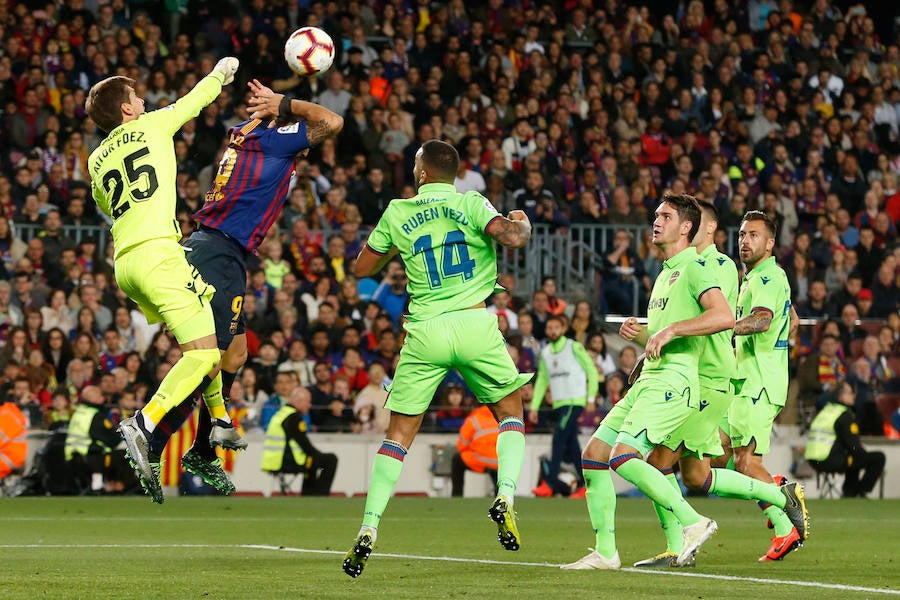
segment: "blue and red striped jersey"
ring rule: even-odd
[[[300,151],[309,148],[306,121],[270,129],[265,121],[251,120],[239,124],[230,129],[228,146],[219,165],[210,190],[206,193],[204,205],[195,213],[195,220],[201,225],[220,231],[235,239],[249,252],[255,251],[278,216],[285,202],[294,168],[294,158]]]

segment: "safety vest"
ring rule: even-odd
[[[262,457],[261,470],[271,472],[277,472],[282,470],[285,449],[287,444],[291,451],[295,463],[302,467],[306,464],[306,454],[295,440],[287,438],[283,425],[285,419],[297,411],[294,407],[287,405],[280,408],[272,418],[267,428]]]
[[[847,406],[836,403],[829,403],[820,411],[811,424],[809,437],[805,452],[806,460],[824,461],[828,458],[837,438],[835,430],[835,423],[842,414],[848,410]]]
[[[84,403],[80,403],[76,408],[69,422],[66,439],[65,448],[65,457],[67,461],[71,460],[74,454],[87,455],[92,441],[90,430],[94,416],[100,411],[97,407]]]
[[[461,459],[471,470],[481,473],[488,469],[497,470],[498,464],[496,445],[499,431],[497,421],[493,414],[487,406],[482,405],[470,414],[465,420],[460,429],[457,444]]]
[[[558,353],[554,353],[550,344],[541,351],[541,359],[544,363],[548,375],[549,387],[554,403],[567,400],[585,398],[587,394],[587,375],[575,355],[574,349],[574,341],[567,338],[563,347]]]
[[[13,403],[0,404],[0,479],[6,477],[14,470],[20,468],[24,465],[27,454],[27,444],[26,440],[27,426],[26,418],[20,409]]]

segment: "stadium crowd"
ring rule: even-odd
[[[188,91],[219,57],[231,54],[242,60],[237,82],[176,135],[178,220],[186,236],[214,178],[229,127],[249,117],[245,85],[251,78],[344,115],[342,134],[296,160],[296,175],[282,215],[248,270],[249,290],[244,302],[251,358],[232,389],[231,403],[247,409],[242,423],[264,427],[298,385],[312,393],[311,427],[320,431],[372,432],[385,430],[384,389],[397,363],[407,294],[403,264],[390,262],[380,280],[356,281],[349,273],[363,238],[392,198],[413,196],[412,163],[422,141],[438,137],[457,145],[462,161],[456,188],[481,191],[501,212],[520,208],[549,235],[566,236],[587,225],[621,226],[604,249],[600,295],[577,303],[550,278],[538,289],[500,292],[491,300],[520,370],[533,372],[548,315],[566,314],[571,336],[586,344],[601,374],[598,403],[582,417],[589,431],[620,396],[636,356],[633,348],[611,351],[604,315],[630,311],[631,277],[645,294],[662,264],[643,230],[664,191],[686,192],[714,202],[721,216],[720,249],[746,210],[759,207],[779,223],[779,250],[800,316],[825,322],[805,329],[795,344],[800,398],[811,407],[848,380],[856,386],[858,411],[867,433],[895,433],[875,405],[877,396],[897,386],[900,189],[900,48],[896,23],[869,14],[865,6],[829,1],[724,0],[679,2],[490,0],[486,2],[378,0],[267,2],[68,0],[48,3],[0,2],[0,360],[3,393],[26,410],[33,428],[66,419],[88,383],[99,386],[114,422],[143,405],[181,352],[168,332],[149,326],[112,279],[111,243],[96,237],[102,220],[91,199],[87,155],[98,145],[98,131],[83,109],[88,87],[112,74],[131,76],[148,109],[165,107]],[[288,34],[305,23],[325,28],[337,43],[335,66],[319,79],[300,79],[289,71],[280,54]],[[452,375],[434,402],[427,427],[456,432],[474,403]]]

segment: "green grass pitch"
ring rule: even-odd
[[[0,597],[4,599],[175,599],[358,598],[371,599],[468,598],[563,598],[794,598],[889,598],[900,594],[900,501],[811,501],[812,534],[805,547],[777,563],[758,564],[771,535],[759,510],[751,502],[715,499],[694,500],[697,509],[717,519],[721,530],[698,554],[698,567],[667,572],[563,572],[556,566],[583,556],[593,541],[584,501],[560,499],[520,499],[516,504],[524,545],[519,552],[505,552],[496,541],[496,530],[486,513],[491,500],[395,498],[387,509],[376,548],[361,578],[353,580],[341,572],[341,559],[357,533],[363,505],[362,498],[171,498],[162,506],[152,505],[147,498],[34,498],[0,499]],[[665,544],[655,514],[645,499],[620,499],[617,523],[619,550],[625,567],[662,550]]]

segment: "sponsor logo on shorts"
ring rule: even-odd
[[[674,393],[670,391],[666,391],[664,394],[664,401],[666,402],[670,401],[673,397]]]
[[[701,400],[699,406],[699,410],[701,411],[705,409],[709,404],[710,403],[706,400]]]

